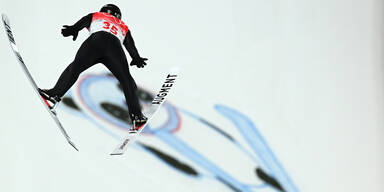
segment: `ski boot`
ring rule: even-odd
[[[143,114],[137,115],[132,114],[131,117],[131,119],[133,123],[133,125],[129,131],[132,132],[138,132],[147,121],[147,116],[146,118]]]
[[[47,92],[47,90],[38,88],[38,90],[41,96],[50,110],[54,112],[54,110],[58,104],[61,100],[61,98],[60,97],[56,95],[57,96],[50,96]]]

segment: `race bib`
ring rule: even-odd
[[[91,34],[92,34],[99,31],[105,31],[110,33],[116,36],[120,41],[122,43],[128,31],[128,27],[124,24],[124,22],[113,16],[107,13],[101,12],[97,12],[93,14],[93,16],[92,21],[89,29],[90,33]]]

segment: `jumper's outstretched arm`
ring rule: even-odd
[[[93,13],[91,13],[83,17],[73,25],[72,26],[64,25],[61,31],[62,35],[65,37],[69,36],[73,36],[73,40],[75,41],[78,35],[78,32],[84,28],[86,27],[89,28],[92,20]]]

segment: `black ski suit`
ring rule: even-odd
[[[90,35],[82,44],[77,53],[74,60],[63,72],[59,78],[54,88],[47,90],[47,93],[51,96],[57,96],[62,97],[71,87],[76,81],[81,73],[90,67],[98,63],[102,63],[108,68],[121,84],[126,99],[131,119],[133,115],[138,116],[142,114],[140,105],[136,94],[137,86],[129,71],[128,62],[120,41],[116,36],[104,31],[100,31]],[[134,43],[133,39],[129,30],[127,31],[123,44],[128,51],[133,60],[132,61],[131,65],[136,65],[139,67],[144,67],[146,59],[140,57]],[[67,26],[70,30],[75,41],[78,31],[79,31],[86,27],[89,28],[92,21],[93,12],[79,20],[77,23],[72,26]]]

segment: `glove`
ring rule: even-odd
[[[73,26],[64,25],[61,31],[61,32],[64,37],[73,36],[73,40],[74,42],[77,38],[78,34],[78,30]]]
[[[146,61],[149,59],[145,58],[137,57],[139,58],[135,58],[131,61],[130,65],[132,66],[135,65],[139,68],[143,68],[146,64],[145,60]]]

